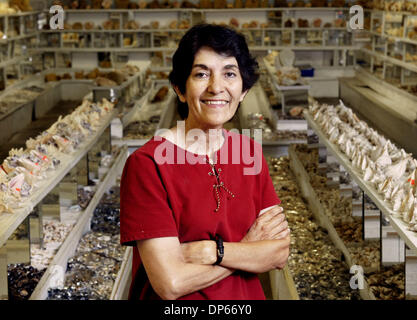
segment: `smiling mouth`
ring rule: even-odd
[[[229,101],[225,100],[201,100],[203,103],[211,107],[221,107],[229,103]]]

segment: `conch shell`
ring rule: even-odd
[[[57,135],[54,135],[53,138],[56,143],[58,146],[60,151],[67,153],[69,153],[73,151],[73,149],[70,141]]]
[[[387,168],[385,172],[387,176],[392,177],[393,180],[397,180],[405,173],[407,165],[408,159],[402,159],[393,165]]]
[[[388,152],[388,148],[386,147],[384,147],[382,154],[378,157],[376,161],[375,161],[377,165],[383,168],[387,166],[392,164],[391,158]]]
[[[398,192],[394,194],[394,191],[392,197],[393,211],[395,212],[399,212],[401,207],[404,196],[404,190],[400,188]]]
[[[22,186],[25,181],[24,175],[22,172],[11,179],[8,186],[11,191],[20,195],[20,193]]]
[[[378,187],[378,192],[380,193],[384,193],[388,190],[392,189],[392,183],[391,185],[392,177],[388,177],[385,181],[379,184]]]
[[[417,199],[413,198],[412,201],[410,197],[409,202],[409,209],[403,213],[403,220],[407,222],[410,222],[413,218],[413,217],[415,218],[414,221],[417,217]]]
[[[411,189],[410,188],[409,192],[403,200],[402,205],[401,203],[400,211],[405,213],[407,216],[414,203],[415,198],[414,197]],[[404,220],[408,222],[411,220],[406,220]],[[404,215],[403,217],[405,218]],[[409,218],[411,219],[411,217]]]

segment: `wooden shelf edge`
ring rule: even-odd
[[[123,261],[114,284],[112,292],[110,296],[110,300],[124,300],[124,296],[126,292],[129,288],[131,280],[131,270],[133,255],[133,247],[129,247],[126,248],[124,256]]]

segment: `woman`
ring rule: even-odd
[[[178,125],[156,136],[129,157],[124,168],[121,184],[121,244],[135,246],[134,251],[130,299],[266,299],[256,273],[265,272],[275,268],[283,268],[288,258],[290,238],[288,226],[276,195],[260,145],[248,138],[222,129],[223,125],[233,117],[240,103],[258,78],[256,73],[257,63],[251,56],[243,36],[228,28],[212,25],[199,25],[192,28],[184,35],[173,58],[173,69],[170,75],[170,80],[185,110],[185,126]],[[244,153],[246,144],[255,163],[258,159],[261,166],[252,172]]]

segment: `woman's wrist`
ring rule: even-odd
[[[206,240],[206,246],[205,248],[206,256],[209,258],[210,264],[215,264],[217,260],[217,248],[216,241],[212,240],[208,240],[207,242]]]

